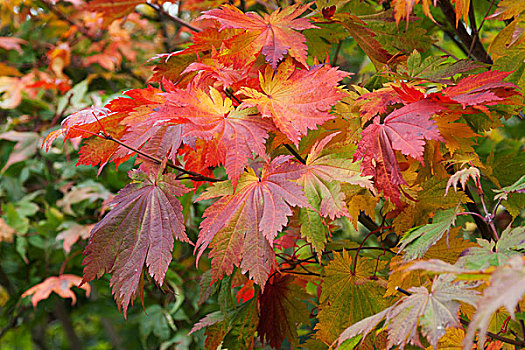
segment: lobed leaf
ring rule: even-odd
[[[338,101],[344,97],[344,93],[337,88],[337,84],[348,74],[325,65],[314,66],[308,70],[297,70],[291,60],[287,60],[279,65],[277,72],[268,67],[264,73],[259,75],[261,91],[251,88],[243,88],[238,91],[249,98],[243,100],[243,106],[251,107],[256,106],[262,115],[267,118],[271,118],[279,130],[285,134],[294,144],[298,145],[300,139],[310,130],[315,129],[326,121],[335,118],[328,112]],[[312,90],[312,86],[317,87]]]
[[[184,242],[191,243],[186,235],[182,213],[182,206],[175,196],[179,196],[189,191],[171,174],[161,176],[147,175],[140,171],[134,171],[129,174],[136,181],[123,188],[111,202],[114,207],[92,230],[88,245],[84,252],[84,275],[82,283],[101,277],[106,271],[113,274],[110,281],[115,298],[126,314],[128,305],[135,297],[138,291],[143,268],[145,263],[150,275],[161,285],[172,257],[171,253],[173,249],[173,237]]]
[[[212,247],[211,251],[213,280],[217,280],[225,274],[230,274],[234,266],[240,266],[243,272],[248,271],[257,284],[264,286],[274,262],[273,242],[277,234],[287,224],[287,217],[293,215],[290,206],[309,207],[308,203],[302,192],[301,187],[292,181],[300,177],[305,172],[299,164],[290,161],[290,157],[280,156],[263,166],[260,178],[252,171],[246,172],[241,175],[237,188],[233,194],[229,194],[228,186],[217,185],[206,192],[205,198],[222,197],[205,211],[196,247],[198,260],[210,243]]]
[[[253,12],[249,12],[245,14],[234,6],[228,5],[224,5],[219,9],[210,10],[204,12],[200,19],[212,19],[218,21],[221,25],[221,30],[231,28],[242,29],[247,32],[237,35],[243,39],[245,47],[250,47],[254,58],[261,52],[266,58],[267,62],[275,69],[286,53],[301,63],[306,67],[307,65],[305,60],[308,48],[305,44],[306,38],[295,30],[318,28],[313,25],[305,18],[296,18],[308,9],[310,5],[304,5],[302,6],[298,5],[289,6],[284,9],[278,9],[269,15],[264,13],[264,18]]]

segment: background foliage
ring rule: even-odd
[[[344,348],[475,348],[476,333],[492,349],[522,347],[525,343],[523,300],[525,281],[524,177],[525,172],[523,95],[525,63],[524,4],[520,0],[320,1],[307,5],[268,1],[241,1],[221,8],[225,1],[197,1],[17,0],[0,2],[0,201],[0,348],[82,349],[187,348]],[[86,250],[91,231],[105,238],[119,221],[118,205],[134,202],[141,190],[156,196],[175,194],[183,207],[170,200],[173,211],[182,211],[185,236],[177,230],[177,240],[166,258],[170,268],[144,268],[132,258],[133,268],[96,267],[92,262],[129,254],[115,247],[116,255],[100,249],[95,238]],[[269,251],[246,252],[237,238],[256,234],[274,245],[270,259],[253,259]],[[157,139],[166,128],[184,124],[182,147],[163,148]],[[267,197],[249,202],[259,188],[279,203],[270,209]],[[220,128],[225,119],[239,128],[228,134]],[[271,23],[274,42],[262,40],[270,32],[265,23]],[[164,161],[160,166],[154,159],[135,154],[137,150]],[[140,220],[144,232],[159,232]],[[260,227],[251,222],[263,218]]]

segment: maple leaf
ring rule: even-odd
[[[428,223],[429,218],[440,209],[446,209],[455,208],[459,202],[464,203],[468,203],[472,200],[463,192],[451,192],[444,196],[445,189],[447,181],[444,178],[440,180],[438,175],[434,174],[428,180],[424,180],[421,185],[421,189],[417,194],[417,202],[410,203],[403,211],[394,218],[393,224],[395,232],[406,232],[417,226],[424,225]],[[439,152],[439,148],[434,151]],[[448,177],[448,173],[443,175]]]
[[[389,331],[387,350],[395,346],[402,348],[409,343],[422,347],[418,333],[418,326],[422,326],[421,332],[435,348],[440,338],[445,334],[445,330],[450,327],[461,327],[457,313],[461,302],[474,305],[479,292],[471,289],[476,285],[470,285],[463,282],[453,282],[454,277],[450,275],[442,275],[434,280],[430,292],[425,287],[412,287],[407,291],[412,294],[401,299],[392,306],[374,315],[355,323],[344,331],[337,340],[339,346],[346,340],[360,334],[365,337],[382,319],[386,318],[384,327]]]
[[[522,299],[525,293],[525,259],[521,256],[516,256],[510,260],[507,265],[499,267],[492,273],[490,280],[490,285],[484,290],[483,294],[476,303],[476,312],[467,330],[463,350],[471,349],[476,332],[479,328],[478,337],[478,348],[483,348],[486,338],[486,334],[488,329],[492,314],[500,308],[504,306],[514,320],[515,317],[514,310],[519,301]]]
[[[266,150],[264,145],[268,135],[268,131],[273,129],[272,123],[257,116],[256,109],[252,108],[234,108],[231,99],[225,98],[214,88],[210,88],[209,93],[191,86],[186,90],[178,90],[165,94],[167,109],[171,115],[187,120],[182,129],[182,136],[190,146],[195,147],[195,140],[213,141],[216,157],[207,156],[207,165],[212,167],[223,162],[227,173],[235,188],[238,180],[249,158],[253,158],[252,153],[265,158]]]
[[[265,13],[263,17],[253,12],[249,12],[245,14],[234,6],[229,5],[225,5],[220,8],[204,12],[198,19],[212,19],[218,21],[221,25],[221,30],[229,28],[243,29],[247,32],[238,35],[242,40],[246,46],[250,46],[253,55],[256,56],[260,51],[275,70],[286,53],[288,53],[306,67],[307,46],[305,44],[306,39],[302,34],[294,31],[314,28],[318,28],[311,24],[308,19],[298,17],[309,8],[308,4],[302,6],[298,5],[289,6],[284,9],[278,9],[269,15]]]
[[[503,93],[508,89],[512,90],[516,88],[515,84],[503,81],[511,72],[489,71],[481,73],[472,75],[462,79],[454,86],[448,87],[441,92],[453,101],[461,104],[464,108],[468,106],[476,106],[484,111],[485,109],[479,105],[493,105],[497,103],[503,103],[509,96]]]
[[[408,26],[409,17],[412,12],[413,8],[420,0],[392,0],[392,6],[394,9],[394,16],[397,24],[402,19],[406,19]],[[432,19],[433,19],[431,14],[430,9],[431,0],[422,0],[423,11],[425,15]]]
[[[69,274],[61,274],[63,275],[49,277],[42,282],[26,290],[21,296],[23,298],[27,296],[32,296],[31,301],[34,307],[42,300],[47,299],[53,291],[63,298],[72,298],[72,304],[76,304],[76,296],[70,288],[74,286],[84,289],[88,298],[92,289],[89,284],[84,284],[81,286],[78,285],[82,282],[82,278],[78,276]]]
[[[360,176],[359,163],[350,160],[351,149],[345,148],[333,149],[327,150],[326,145],[339,133],[333,133],[314,144],[307,158],[304,175],[299,179],[299,183],[302,185],[309,202],[313,209],[306,208],[301,210],[301,232],[312,245],[315,251],[319,252],[323,250],[326,237],[323,233],[322,223],[318,216],[328,217],[332,220],[342,216],[350,216],[345,201],[345,195],[341,188],[341,183],[359,185],[373,191],[373,186],[369,178]]]
[[[309,324],[309,312],[303,300],[309,299],[309,295],[301,289],[299,285],[295,283],[295,279],[289,275],[275,274],[266,284],[265,289],[259,299],[259,307],[260,313],[257,331],[262,341],[266,340],[274,349],[279,349],[285,338],[294,347],[298,345],[298,340],[297,327],[301,324]]]
[[[432,223],[414,229],[405,234],[401,242],[400,251],[405,250],[404,260],[406,261],[422,257],[429,248],[434,244],[445,234],[449,232],[454,223],[460,209],[458,205],[457,207],[441,211],[438,212],[433,219]]]
[[[103,14],[104,24],[105,26],[117,19],[125,16],[133,12],[136,6],[146,2],[146,0],[93,0],[88,3],[85,7],[86,11],[100,12]]]
[[[376,269],[376,262],[365,258],[359,258],[355,273],[353,269],[353,263],[348,251],[344,250],[340,253],[334,252],[334,258],[325,269],[325,275],[323,279],[318,318],[320,323],[315,327],[318,331],[315,337],[327,343],[332,343],[346,327],[380,311],[387,306],[387,300],[383,296],[384,289],[382,285],[385,281],[373,279]]]
[[[464,330],[460,328],[448,328],[445,333],[439,340],[436,347],[432,346],[427,347],[425,350],[433,350],[437,349],[444,350],[463,350],[463,340],[465,336]]]
[[[221,311],[217,311],[209,314],[204,317],[194,324],[188,335],[190,335],[199,330],[203,328],[209,327],[217,323],[224,321],[224,316]]]
[[[348,74],[340,71],[336,68],[332,68],[325,65],[319,65],[306,70],[297,70],[291,60],[285,60],[275,71],[269,67],[265,70],[264,75],[260,73],[259,78],[262,92],[249,88],[241,88],[238,93],[246,95],[248,99],[243,100],[242,105],[250,107],[256,106],[264,117],[272,118],[278,129],[297,145],[301,137],[305,135],[309,129],[314,129],[328,120],[335,118],[330,112],[331,107],[344,97],[344,93],[337,87],[338,82]]]
[[[146,265],[150,274],[161,286],[171,258],[174,237],[181,241],[190,243],[185,231],[181,203],[175,198],[189,191],[176,179],[174,174],[156,177],[139,171],[132,171],[129,176],[135,181],[125,186],[109,204],[116,207],[108,214],[93,228],[89,242],[84,252],[84,272],[83,283],[100,277],[106,272],[113,273],[110,282],[116,299],[119,305],[123,307],[125,316],[129,304],[136,295],[144,264]]]
[[[479,170],[475,167],[470,167],[461,170],[452,175],[447,182],[447,186],[445,190],[445,196],[448,192],[450,186],[453,186],[455,191],[457,192],[457,186],[460,182],[462,187],[464,190],[466,183],[471,176],[477,185],[479,182],[480,174]]]
[[[92,229],[94,225],[85,225],[73,224],[68,228],[61,232],[56,236],[56,240],[63,240],[63,248],[67,255],[69,254],[73,245],[80,239],[85,239],[89,238]]]
[[[316,192],[312,200],[309,199],[310,203],[315,202],[320,202],[318,209],[323,216],[327,216],[333,219],[349,214],[344,202],[345,196],[338,184],[343,183],[358,185],[373,191],[373,186],[369,177],[360,176],[359,168],[360,164],[351,161],[349,155],[351,151],[348,147],[344,148],[334,149],[327,150],[326,145],[339,133],[333,133],[314,144],[306,160],[306,170],[300,181],[308,194],[310,188]]]
[[[228,183],[216,183],[202,195],[199,200],[222,197],[205,210],[200,232],[195,248],[198,252],[197,260],[211,243],[211,251],[213,280],[217,280],[225,274],[230,274],[234,266],[240,266],[243,272],[249,271],[251,277],[257,284],[264,286],[274,262],[273,242],[277,234],[287,223],[287,217],[293,215],[290,206],[309,207],[308,203],[299,185],[291,181],[300,177],[303,172],[303,167],[297,163],[291,162],[289,156],[279,156],[271,162],[264,164],[260,178],[250,169],[241,175],[235,193]]]
[[[511,19],[511,18],[519,16],[523,12],[525,11],[525,5],[522,1],[508,0],[501,0],[498,4],[496,11],[491,15],[486,18],[490,19],[497,18],[503,20]]]
[[[406,183],[402,177],[400,168],[393,150],[397,150],[423,163],[423,157],[425,140],[442,140],[437,127],[430,118],[434,114],[446,108],[438,103],[426,100],[420,100],[398,109],[388,115],[382,124],[379,117],[375,117],[372,124],[367,127],[362,133],[362,138],[354,155],[354,160],[363,160],[361,167],[364,176],[374,176],[376,187],[384,192],[385,196],[391,199],[394,204],[401,205],[398,186]]]
[[[458,265],[470,269],[483,269],[492,266],[500,266],[506,264],[514,255],[522,255],[522,250],[525,249],[525,227],[521,226],[521,227],[512,228],[509,226],[501,233],[500,238],[496,243],[492,241],[490,242],[484,239],[477,238],[477,242],[478,246],[472,247],[465,251],[457,262]]]
[[[514,183],[508,186],[498,189],[492,190],[497,193],[499,193],[494,197],[496,201],[497,200],[501,199],[506,200],[508,199],[508,194],[515,193],[525,193],[525,175],[524,175]]]
[[[397,255],[390,260],[390,274],[388,279],[387,290],[384,296],[399,295],[397,288],[401,288],[405,290],[411,287],[423,286],[431,279],[427,272],[423,271],[417,271],[412,268],[412,261],[405,262],[402,255]],[[460,228],[456,228],[451,230],[449,237],[443,237],[435,244],[431,246],[422,258],[432,261],[438,259],[449,264],[454,264],[462,254],[470,248],[475,246],[475,243],[456,236]]]
[[[338,13],[332,17],[336,22],[341,24],[350,34],[359,46],[361,48],[377,67],[395,60],[403,59],[403,56],[397,58],[384,49],[380,43],[375,38],[375,34],[371,29],[367,27],[366,23],[357,17],[348,13]]]
[[[0,48],[2,48],[6,50],[16,50],[21,56],[23,53],[23,51],[20,45],[27,44],[27,41],[23,39],[15,37],[7,37],[3,36],[1,37],[0,38]]]
[[[3,172],[9,168],[13,164],[24,161],[31,157],[35,155],[37,151],[39,146],[40,135],[38,133],[30,132],[25,132],[9,131],[0,134],[0,140],[4,140],[11,141],[16,143],[6,162],[4,166],[0,171]]]

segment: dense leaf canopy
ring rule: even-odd
[[[0,2],[0,313],[0,342],[4,348],[143,349],[255,349],[270,348],[343,349],[482,349],[525,348],[525,117],[525,6],[523,0],[376,0],[258,1],[188,0],[15,0]]]

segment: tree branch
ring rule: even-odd
[[[293,147],[288,144],[284,144],[284,147],[298,160],[303,164],[306,164],[306,159],[303,158]]]
[[[467,31],[463,22],[459,21],[456,27],[456,13],[449,0],[439,0],[437,4],[443,13],[449,24],[453,27],[455,32],[466,49],[472,46],[472,56],[479,61],[489,64],[494,63],[490,57],[481,43],[477,35],[471,35]],[[477,31],[477,29],[473,29],[473,34]]]
[[[58,9],[55,5],[51,4],[48,0],[40,0],[41,4],[60,19],[68,23],[72,26],[76,27],[80,33],[89,39],[94,42],[100,41],[101,37],[93,35],[83,26],[79,25]]]
[[[473,196],[468,187],[466,187],[465,192],[472,202],[465,204],[469,211],[478,214],[476,215],[471,215],[483,239],[490,241],[493,237],[492,231],[485,220],[483,219],[484,217],[481,212],[474,200]]]
[[[76,349],[81,350],[84,348],[82,343],[78,337],[74,329],[69,312],[66,307],[65,303],[63,299],[57,299],[55,303],[55,308],[54,313],[57,318],[62,324],[65,333],[69,343],[72,349]]]
[[[172,15],[165,11],[161,6],[147,2],[145,4],[149,6],[159,13],[160,15],[165,17],[169,19],[179,25],[187,28],[193,31],[194,32],[201,32],[200,28],[194,26],[178,17]]]
[[[223,180],[206,176],[183,168],[175,165],[168,159],[166,166],[167,166],[190,176],[193,181],[199,181],[218,182]],[[134,152],[141,156],[162,165],[162,160],[150,155],[145,153],[140,150],[134,148],[117,139],[106,133],[102,133],[101,137],[105,139],[116,143]]]

